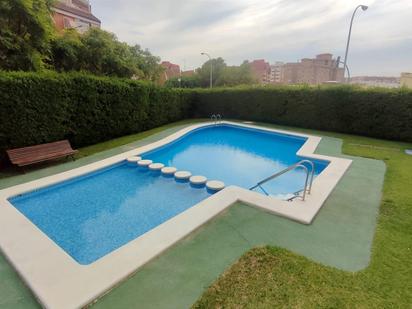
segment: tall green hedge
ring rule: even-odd
[[[174,88],[159,87],[152,84],[124,79],[104,78],[81,74],[33,73],[10,73],[0,72],[0,158],[6,149],[31,145],[65,139],[69,139],[74,147],[89,145],[117,137],[145,130],[178,120],[193,117],[209,117],[214,113],[219,113],[225,118],[233,118],[347,133],[412,142],[412,91],[404,89],[366,89],[344,86],[312,87],[304,86],[260,87],[182,90]]]
[[[319,87],[299,86],[281,86],[277,87],[235,88],[207,90],[197,90],[193,107],[198,117],[207,117],[214,113],[219,113],[225,118],[231,118],[266,122],[284,125],[362,135],[379,138],[412,142],[412,90],[403,89],[365,88],[346,86],[323,86]]]
[[[113,138],[145,130],[188,117],[190,108],[192,94],[186,91],[159,87],[152,84],[122,79],[93,77],[89,75],[80,74],[32,73],[0,73],[0,153],[4,154],[5,149],[25,146],[65,139],[69,139],[75,147],[93,144]]]

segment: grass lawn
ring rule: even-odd
[[[400,143],[347,135],[321,132],[322,134],[342,138],[344,142],[343,150],[345,154],[384,160],[387,166],[383,195],[378,223],[373,246],[371,264],[365,269],[355,273],[346,272],[319,264],[283,249],[272,247],[255,248],[245,254],[233,265],[211,286],[207,290],[194,306],[194,308],[228,308],[232,307],[303,308],[412,308],[412,161],[412,157],[403,153],[406,147],[412,148],[410,144]]]
[[[163,131],[195,122],[197,120],[185,120],[169,124],[146,131],[117,138],[108,141],[85,147],[79,148],[78,152],[75,156],[75,159],[83,158],[119,147],[141,140]],[[27,167],[25,171],[30,172],[40,171],[45,168],[50,167],[54,167],[59,163],[65,163],[70,162],[70,159],[61,159],[34,165]],[[22,171],[17,169],[13,167],[8,166],[8,167],[0,169],[0,179],[3,179],[15,176],[22,176]]]

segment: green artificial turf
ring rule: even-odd
[[[408,184],[412,182],[412,157],[404,154],[404,148],[412,148],[411,144],[380,140],[363,137],[301,129],[295,131],[325,136],[316,152],[331,155],[340,155],[340,138],[344,141],[343,150],[345,154],[383,160],[387,163],[384,192],[373,248],[373,254],[370,261],[370,246],[375,227],[379,197],[379,191],[384,169],[381,161],[357,158],[349,171],[322,209],[312,225],[305,226],[239,203],[235,205],[226,213],[212,221],[148,264],[96,303],[97,307],[108,308],[185,308],[193,304],[203,291],[207,290],[194,306],[201,308],[251,307],[340,308],[407,308],[411,301],[411,216],[411,193]],[[77,161],[51,165],[45,168],[34,168],[28,174],[0,179],[0,188],[43,177],[103,159],[157,140],[172,133],[194,121],[174,123],[167,126],[80,149]],[[0,254],[0,308],[33,308],[39,305],[4,258]],[[361,191],[369,187],[372,197],[352,198],[353,190]],[[367,213],[353,205],[349,201],[369,202]],[[214,285],[210,284],[226,269],[226,271]],[[344,271],[325,265],[329,265],[358,272]],[[251,247],[268,245],[272,247],[258,247],[247,252]],[[4,176],[16,175],[14,170]],[[296,128],[278,127],[292,131]]]
[[[198,308],[348,308],[412,308],[412,166],[412,156],[405,155],[404,148],[412,146],[407,144],[359,137],[334,134],[344,139],[343,152],[347,154],[383,160],[387,167],[379,218],[372,250],[371,264],[365,269],[357,272],[347,272],[313,262],[304,257],[276,247],[262,247],[253,249],[244,255],[213,283],[193,307]]]

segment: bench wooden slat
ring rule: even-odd
[[[73,150],[68,140],[65,140],[56,142],[43,144],[32,146],[7,150],[7,153],[12,163],[19,166],[24,166],[67,156],[71,156],[77,152],[77,150]]]

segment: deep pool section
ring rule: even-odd
[[[178,183],[172,178],[166,178],[154,172],[124,163],[121,163],[93,173],[43,189],[8,199],[12,204],[80,264],[89,264],[134,239],[198,203],[209,196],[205,189],[196,189],[185,183]]]
[[[232,125],[224,124],[200,128],[189,133],[177,140],[160,148],[143,154],[144,158],[175,167],[181,170],[187,170],[194,174],[205,176],[209,179],[214,179],[224,181],[226,185],[236,185],[248,189],[263,179],[303,159],[295,154],[306,143],[306,138]],[[264,190],[273,195],[280,195],[293,193],[302,189],[304,185],[305,173],[299,169],[290,172],[264,185]],[[327,166],[328,162],[316,160],[312,160],[315,164],[317,175]]]

